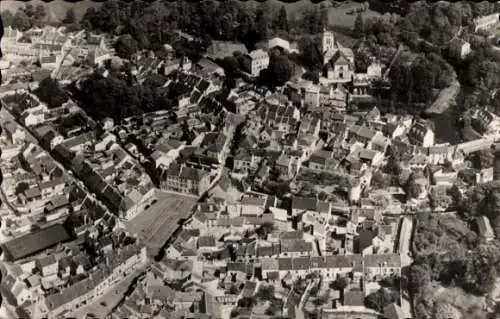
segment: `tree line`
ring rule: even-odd
[[[319,33],[327,24],[327,9],[315,6],[305,11],[297,21],[291,21],[284,6],[279,7],[267,2],[256,4],[251,4],[233,0],[220,1],[208,0],[196,2],[178,1],[174,2],[162,1],[149,4],[141,0],[137,0],[130,3],[114,0],[104,2],[99,9],[89,8],[83,17],[81,24],[88,29],[120,35],[130,35],[137,43],[139,49],[157,50],[159,46],[172,40],[175,36],[173,30],[181,30],[205,41],[213,40],[238,41],[244,43],[250,51],[254,49],[257,42],[268,39],[272,35],[290,36],[305,33]]]

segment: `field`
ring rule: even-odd
[[[329,9],[328,20],[330,26],[334,27],[350,29],[353,28],[357,13],[349,14],[347,13],[351,10],[356,9],[361,7],[361,3],[356,2],[346,1],[337,7]],[[367,11],[362,13],[363,18],[367,19],[367,18],[380,16],[380,14],[369,9]]]
[[[179,225],[180,220],[188,217],[191,210],[197,200],[195,197],[167,192],[160,191],[156,194],[157,202],[130,221],[125,222],[127,230],[138,236],[141,241],[147,246],[149,251],[152,255],[156,255],[158,251],[177,229]]]
[[[98,1],[85,0],[74,2],[67,1],[61,0],[55,0],[46,2],[39,0],[22,1],[14,0],[4,0],[0,2],[0,11],[9,10],[15,12],[26,4],[31,4],[35,6],[40,4],[44,6],[53,13],[56,18],[63,19],[65,16],[67,11],[70,7],[74,9],[76,16],[78,20],[82,18],[88,8],[93,7],[99,7],[103,3]]]

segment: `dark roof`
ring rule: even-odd
[[[364,300],[365,296],[363,292],[361,291],[347,291],[345,292],[344,293],[344,306],[363,306],[364,304]]]
[[[309,210],[313,211],[316,209],[316,205],[317,199],[313,197],[293,197],[292,202],[292,209],[303,210]]]
[[[36,231],[3,244],[3,249],[11,256],[14,261],[36,253],[62,242],[68,241],[71,237],[68,231],[60,223],[52,226]]]

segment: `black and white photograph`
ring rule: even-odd
[[[0,5],[0,319],[500,319],[500,1],[320,0],[104,0],[1,0]]]

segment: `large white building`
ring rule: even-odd
[[[500,13],[495,13],[490,15],[479,17],[475,19],[474,20],[475,32],[482,31],[480,30],[486,31],[499,24],[500,22]]]
[[[266,69],[269,65],[269,57],[268,53],[261,49],[257,49],[259,50],[255,50],[244,56],[243,64],[244,68],[247,72],[251,73],[252,76],[258,76],[261,70]]]

